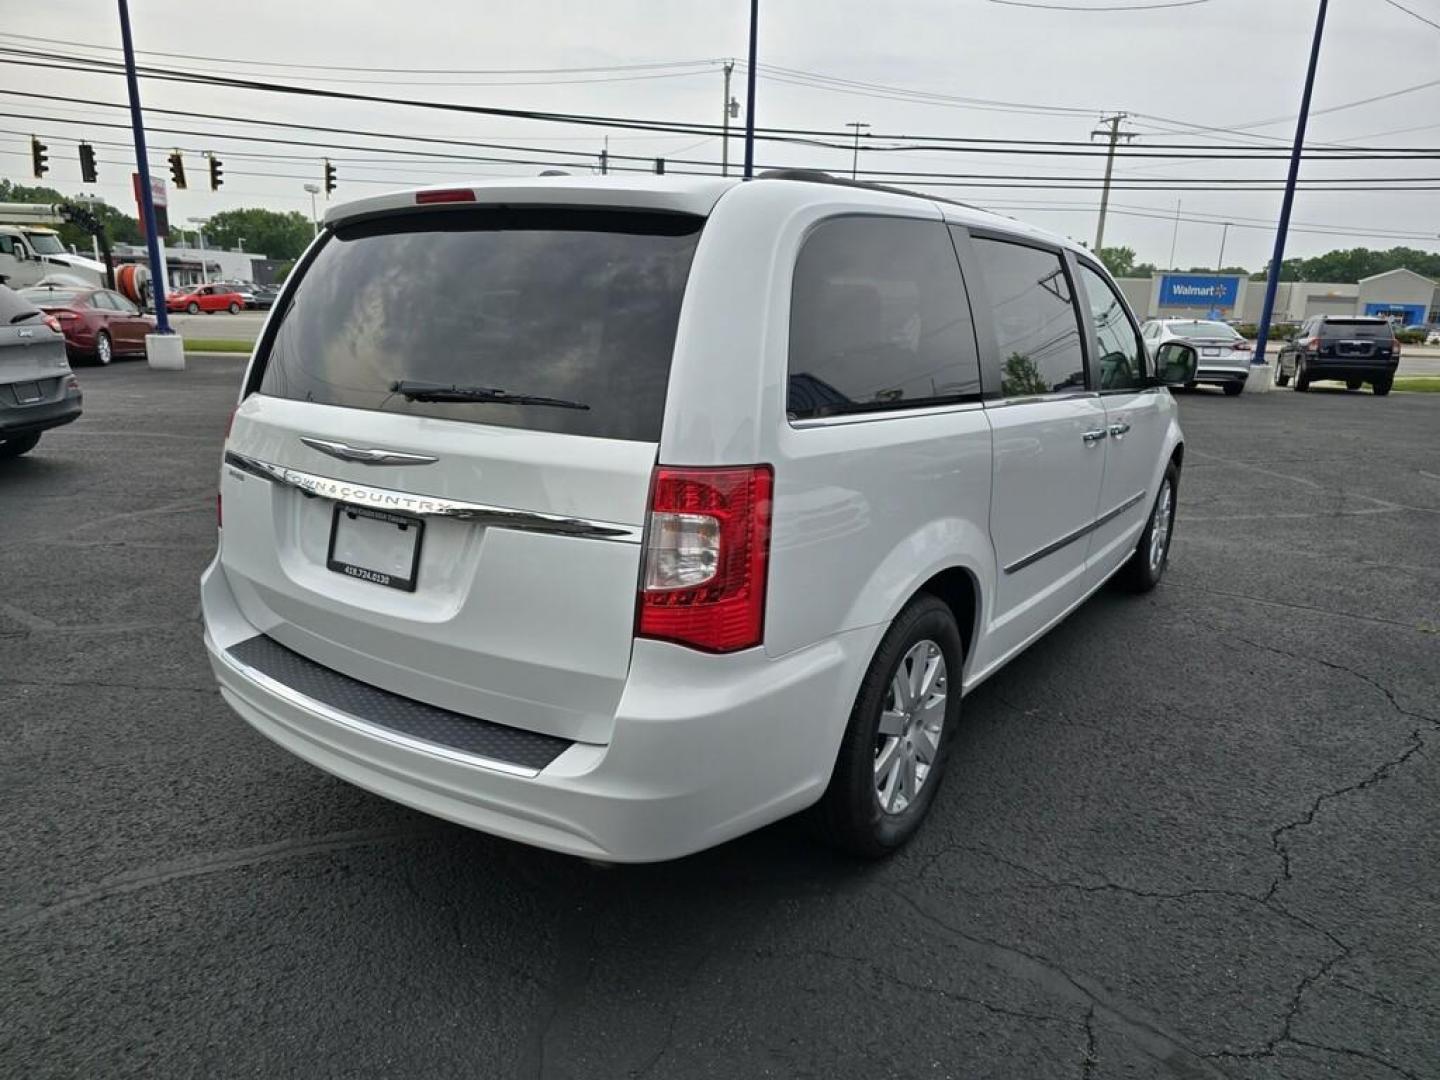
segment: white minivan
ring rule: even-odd
[[[224,449],[219,552],[202,579],[205,641],[224,699],[264,736],[327,771],[395,801],[501,836],[602,861],[659,861],[703,849],[809,807],[833,841],[861,855],[884,855],[910,837],[935,799],[967,693],[1118,573],[1137,589],[1153,587],[1165,570],[1184,446],[1169,386],[1194,378],[1195,350],[1177,343],[1148,358],[1134,318],[1106,272],[1083,248],[1011,220],[926,197],[801,174],[771,174],[755,180],[549,177],[385,194],[334,208],[275,305],[253,355]]]

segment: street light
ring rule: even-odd
[[[312,211],[312,230],[314,235],[318,235],[318,221],[316,211],[316,203],[315,198],[319,193],[321,189],[319,185],[314,183],[305,183],[302,188],[311,195]]]
[[[237,240],[238,250],[243,253],[244,251],[244,237],[238,237]]]
[[[208,223],[208,219],[200,217],[189,217],[189,221],[197,226],[195,231],[199,240],[202,284],[208,284],[208,277],[206,265],[205,248],[203,233],[203,226]]]

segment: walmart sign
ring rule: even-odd
[[[1160,289],[1159,304],[1163,307],[1182,307],[1223,308],[1232,307],[1236,304],[1242,279],[1234,276],[1219,276],[1184,274],[1168,274],[1162,276]]]

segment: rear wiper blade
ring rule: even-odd
[[[390,390],[401,395],[408,401],[435,402],[477,402],[554,407],[589,411],[590,405],[579,401],[534,395],[510,393],[500,388],[438,384],[411,380],[396,380],[390,384]]]

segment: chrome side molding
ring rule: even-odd
[[[325,498],[333,501],[386,509],[423,517],[445,517],[474,522],[489,527],[637,544],[641,542],[643,529],[637,526],[499,507],[400,491],[326,477],[267,462],[228,449],[223,457],[226,465],[242,473],[296,489],[308,496]]]

